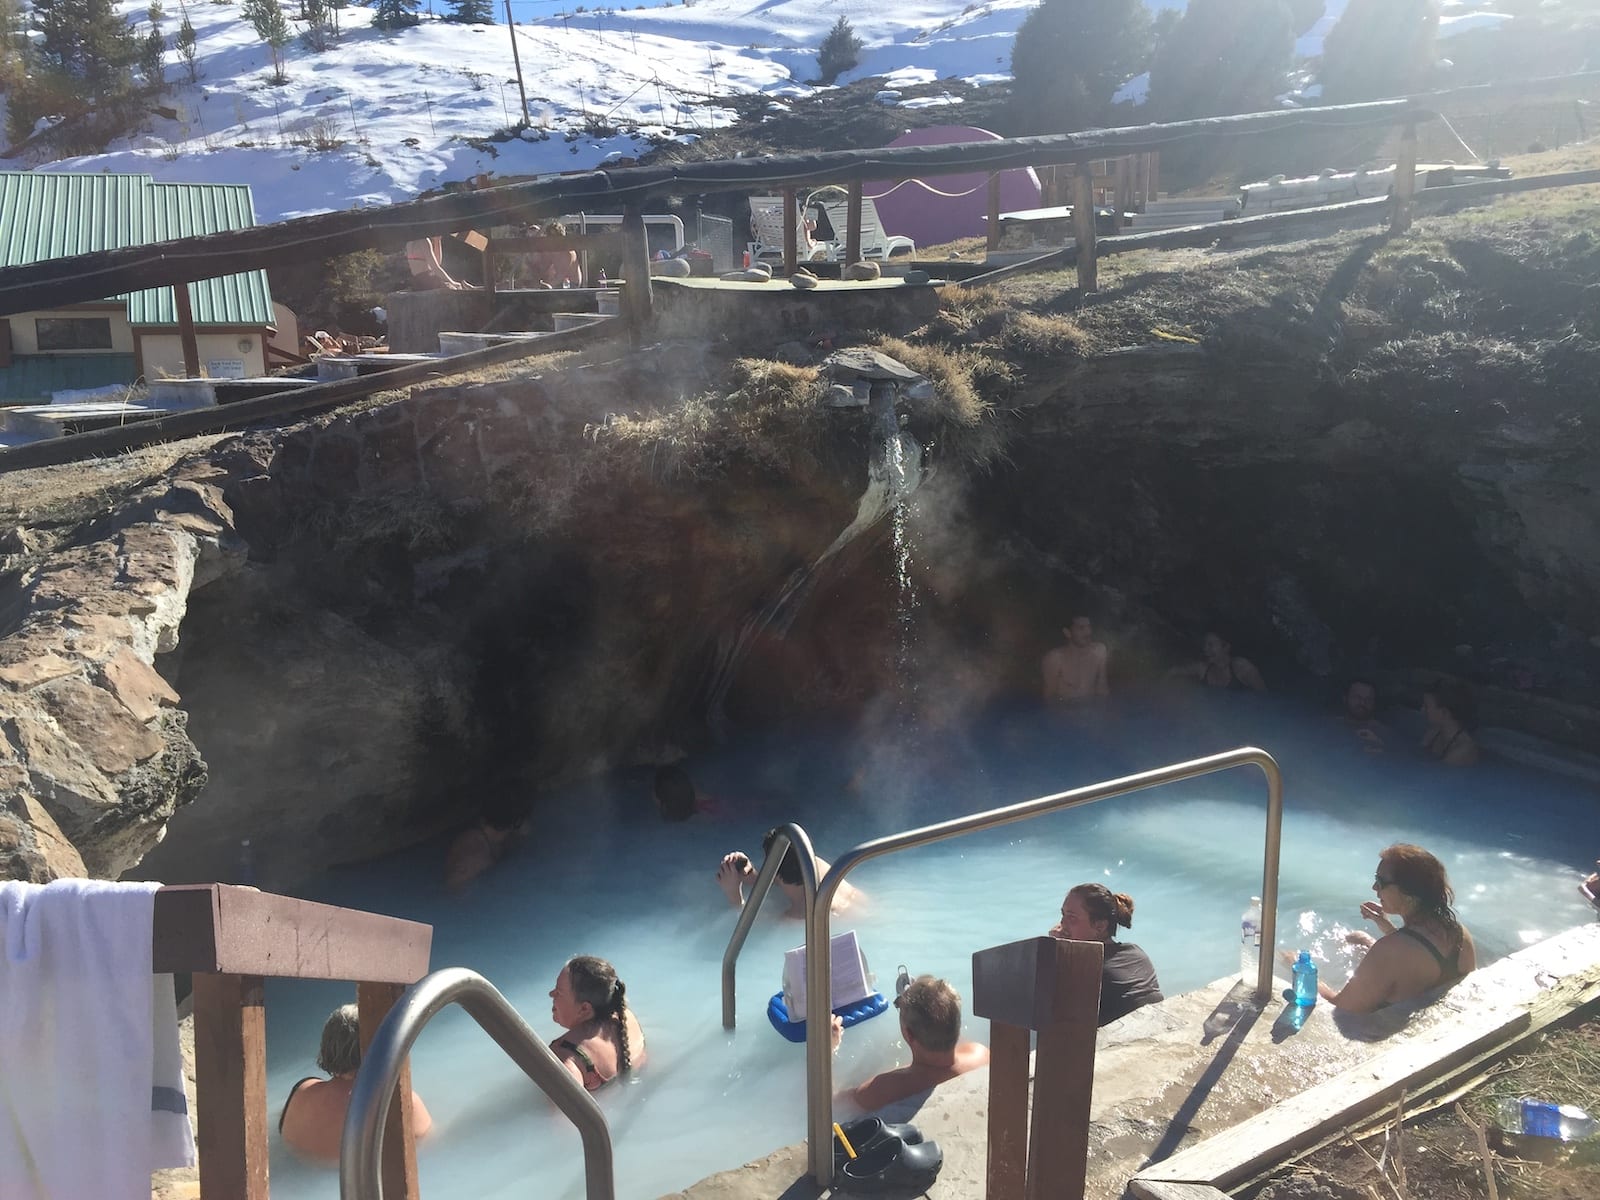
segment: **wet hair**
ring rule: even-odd
[[[1476,724],[1476,704],[1470,687],[1463,681],[1442,677],[1426,688],[1424,694],[1432,696],[1436,704],[1448,711],[1459,724],[1470,729]]]
[[[784,857],[780,863],[777,872],[777,877],[780,881],[793,885],[801,885],[802,877],[798,854],[791,842],[787,847]],[[762,840],[763,854],[770,854],[771,848],[781,831],[776,827],[767,831]]]
[[[1079,898],[1091,920],[1106,922],[1111,933],[1119,927],[1131,928],[1134,909],[1134,900],[1126,893],[1113,893],[1100,883],[1085,883],[1073,887],[1067,895]]]
[[[577,956],[566,962],[575,1002],[591,1004],[596,1020],[614,1019],[617,1025],[619,1074],[631,1070],[631,1051],[629,1046],[626,1013],[625,986],[609,961],[593,956]]]
[[[359,1014],[357,1004],[351,1003],[335,1009],[327,1019],[323,1027],[317,1061],[318,1067],[333,1077],[357,1071],[362,1057],[359,1033]]]
[[[947,981],[924,974],[912,982],[895,998],[894,1004],[909,1035],[929,1051],[942,1052],[953,1050],[959,1038],[962,1015],[960,996]]]
[[[1459,947],[1463,937],[1462,927],[1453,907],[1454,895],[1444,866],[1433,854],[1414,844],[1400,843],[1389,846],[1381,852],[1380,862],[1387,871],[1394,886],[1418,903],[1420,915],[1436,920],[1446,931],[1454,947]]]
[[[681,767],[674,765],[663,765],[655,770],[653,782],[653,793],[663,820],[673,822],[685,821],[691,818],[695,810],[695,790],[691,779]]]

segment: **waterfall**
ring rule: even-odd
[[[867,486],[858,501],[855,517],[813,562],[792,572],[774,598],[744,618],[736,632],[721,635],[709,671],[707,722],[719,740],[726,736],[725,698],[752,643],[769,629],[781,637],[787,633],[820,569],[856,538],[890,514],[894,517],[895,566],[901,589],[900,610],[904,610],[910,589],[908,544],[905,534],[905,503],[923,480],[922,447],[915,437],[899,428],[894,386],[873,387],[870,409],[874,431]],[[908,652],[908,610],[901,628],[902,655]]]

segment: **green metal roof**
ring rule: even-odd
[[[253,203],[248,185],[158,183],[148,175],[35,172],[0,172],[0,267],[17,266],[81,253],[149,244],[179,238],[254,227]],[[265,271],[255,271],[189,284],[196,325],[273,326],[275,319]],[[178,317],[170,286],[125,295],[130,325],[175,325]]]
[[[0,404],[47,403],[52,393],[70,389],[83,389],[128,383],[135,378],[135,358],[132,354],[52,355],[14,357],[11,366],[0,370]]]

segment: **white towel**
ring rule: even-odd
[[[159,884],[64,880],[45,885],[0,883],[0,1143],[0,1198],[13,1200],[148,1200],[151,1170],[194,1163],[194,1139],[185,1105],[171,977],[151,975],[153,898]]]

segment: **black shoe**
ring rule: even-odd
[[[882,1139],[897,1139],[908,1145],[918,1145],[924,1140],[921,1132],[914,1124],[890,1124],[875,1116],[866,1116],[843,1124],[841,1128],[845,1137],[858,1155]],[[836,1136],[833,1140],[835,1159],[849,1158],[840,1142]]]
[[[865,1152],[845,1162],[835,1181],[837,1190],[861,1194],[899,1193],[913,1195],[926,1191],[936,1180],[942,1165],[942,1154],[936,1142],[928,1142],[909,1145],[898,1139],[885,1137],[874,1144]]]

